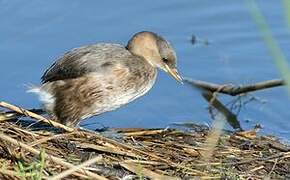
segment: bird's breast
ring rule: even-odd
[[[111,111],[131,102],[139,97],[140,97],[147,93],[151,89],[155,82],[157,75],[157,71],[154,67],[150,69],[143,69],[131,71],[121,70],[116,70],[115,75],[111,74],[111,78],[109,77],[105,78],[102,83],[96,76],[95,78],[98,82],[100,86],[97,88],[102,93],[102,97],[96,100],[94,104],[91,108],[91,110],[95,115],[100,114],[107,111]],[[103,100],[100,102],[99,100]]]

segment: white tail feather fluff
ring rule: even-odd
[[[33,93],[37,95],[38,95],[40,101],[43,103],[46,110],[51,111],[53,110],[55,101],[55,97],[50,93],[46,91],[41,87],[36,86],[32,85],[31,85],[27,87],[29,88],[28,89],[27,92],[29,93]]]

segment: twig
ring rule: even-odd
[[[74,129],[64,125],[51,120],[49,120],[40,115],[34,113],[27,110],[13,105],[2,101],[1,100],[0,105],[0,106],[7,108],[16,112],[20,113],[38,120],[42,122],[48,123],[49,124],[55,127],[63,129],[68,132],[70,132],[74,131]]]
[[[90,165],[95,163],[101,160],[102,158],[101,156],[97,156],[84,162],[83,163],[73,167],[67,170],[66,170],[59,174],[51,178],[47,178],[50,180],[56,180],[61,179],[70,175],[77,171],[78,171],[86,167],[86,166],[90,166]]]
[[[46,142],[49,141],[50,141],[57,138],[63,138],[67,136],[69,136],[75,133],[76,132],[71,132],[73,133],[58,134],[51,136],[45,137],[41,139],[35,140],[37,141],[34,141],[29,144],[28,145],[32,147]]]
[[[161,129],[157,130],[147,130],[132,132],[123,133],[124,135],[129,136],[144,136],[155,135],[160,134],[165,132],[167,131],[163,129],[159,130]]]
[[[136,163],[148,165],[167,165],[164,163],[155,161],[151,161],[145,160],[147,161],[141,160],[124,160],[124,162],[129,163]]]
[[[228,109],[216,98],[215,93],[220,93],[227,94],[233,96],[254,91],[270,88],[285,85],[284,81],[280,79],[276,79],[262,82],[260,82],[253,84],[241,86],[227,85],[226,84],[222,85],[207,82],[198,80],[193,80],[185,77],[184,81],[193,86],[202,90],[202,94],[205,99],[221,113],[226,117],[226,119],[231,126],[235,129],[242,130],[242,129],[236,115],[233,113]]]
[[[143,158],[133,153],[121,151],[115,148],[116,149],[114,149],[110,147],[106,147],[93,144],[85,143],[80,143],[76,142],[76,145],[81,148],[86,149],[91,149],[111,154],[115,154],[125,156],[136,158],[142,159],[140,158]]]
[[[1,139],[17,146],[19,146],[24,149],[28,151],[33,154],[38,155],[40,154],[40,151],[29,146],[10,137],[2,133],[0,133],[0,139]],[[74,166],[73,164],[69,163],[62,159],[51,155],[47,155],[49,159],[56,163],[69,168],[73,168]],[[81,169],[77,171],[83,173],[86,175],[88,175],[94,178],[102,180],[107,180],[107,178],[101,176],[95,173],[90,172],[84,169]],[[78,173],[74,172],[73,174],[77,176],[78,176]]]
[[[21,179],[21,175],[18,173],[14,171],[9,170],[1,168],[0,169],[0,174],[2,174],[6,175],[10,177],[16,177],[20,179]]]
[[[17,126],[13,126],[13,129],[19,132],[26,133],[24,134],[30,135],[34,137],[39,137],[39,135],[30,131],[26,130],[27,129],[18,128]]]
[[[26,116],[24,115],[21,113],[20,113],[13,111],[7,111],[5,112],[0,112],[0,121],[4,121],[13,119],[17,119],[23,116]],[[44,110],[40,109],[28,109],[28,111],[32,112],[39,115],[47,113]]]
[[[251,173],[253,173],[266,167],[263,166],[265,165],[262,165],[260,166],[250,170]]]
[[[161,175],[148,169],[144,167],[142,167],[138,168],[138,164],[134,163],[125,162],[121,162],[120,165],[130,171],[138,175],[143,175],[150,178],[150,179],[157,180],[177,180],[181,179],[177,177],[173,177],[169,176]]]
[[[240,95],[238,94],[246,93],[254,91],[266,89],[285,85],[285,82],[281,79],[276,79],[260,82],[253,84],[246,85],[242,86],[226,85],[221,85],[198,80],[194,80],[187,78],[185,78],[184,81],[195,87],[212,92],[216,92],[217,91],[220,93],[227,94],[233,96]]]
[[[278,159],[279,158],[275,159],[273,166],[271,169],[271,170],[268,174],[268,175],[266,176],[271,177],[271,175],[275,168],[277,164],[278,160]]]

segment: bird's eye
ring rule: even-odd
[[[164,63],[168,63],[170,61],[166,58],[162,58],[162,59]]]

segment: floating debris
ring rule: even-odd
[[[193,45],[197,44],[201,44],[207,46],[208,46],[212,43],[207,39],[201,39],[194,35],[191,35],[190,39],[190,43]]]

